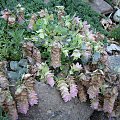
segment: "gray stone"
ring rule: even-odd
[[[35,106],[31,107],[27,114],[25,115],[20,114],[19,116],[19,120],[85,120],[89,119],[89,118],[93,112],[94,111],[90,108],[89,104],[85,103],[80,103],[80,101],[76,98],[69,102],[65,103],[62,99],[59,92],[55,87],[53,88],[41,82],[36,82],[36,90],[38,94],[39,100],[39,104]]]
[[[120,73],[120,55],[112,55],[114,56],[109,56],[108,59],[108,64],[111,72]]]
[[[113,9],[108,3],[103,0],[90,0],[90,4],[93,9],[97,12],[99,13],[106,14],[110,13],[114,10]]]

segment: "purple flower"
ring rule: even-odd
[[[68,85],[66,84],[64,80],[61,80],[59,84],[58,85],[59,89],[61,93],[61,95],[64,101],[67,102],[71,100],[71,96],[68,89]]]
[[[88,90],[87,91],[88,95],[89,93],[89,98],[92,99],[97,97],[99,92],[99,88],[94,86],[90,86]]]
[[[35,92],[36,91],[30,91],[28,97],[29,104],[32,106],[36,104],[38,104],[38,100],[37,95]]]
[[[29,104],[28,103],[24,103],[23,105],[22,101],[20,104],[19,102],[18,111],[21,113],[26,114],[29,108]]]
[[[67,102],[71,100],[71,95],[70,97],[69,91],[68,93],[64,93],[64,95],[62,97],[65,102]]]
[[[53,74],[52,73],[48,73],[46,76],[47,83],[52,87],[54,86],[55,82],[53,78]]]
[[[77,85],[75,84],[71,84],[70,87],[70,93],[71,97],[75,98],[76,97],[78,92],[77,87]]]

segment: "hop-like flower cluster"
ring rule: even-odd
[[[26,114],[29,108],[28,98],[27,94],[27,90],[25,86],[23,85],[22,85],[18,87],[15,93],[15,98],[17,102],[17,106],[18,112],[25,114]]]
[[[12,120],[17,120],[18,119],[18,115],[15,102],[13,99],[13,98],[8,90],[7,94],[7,98],[5,102],[7,106],[8,110],[9,116],[11,119]]]
[[[32,42],[27,42],[25,43],[24,43],[22,47],[23,47],[23,53],[25,57],[27,57],[31,65],[32,64],[34,63],[32,62],[41,63],[41,54],[39,50],[38,51],[38,47],[37,49]]]
[[[90,86],[88,90],[87,91],[88,94],[90,99],[92,99],[97,97],[99,93],[99,88],[95,86]]]
[[[64,81],[66,80],[61,79],[63,80],[59,80],[58,83],[58,87],[61,93],[61,95],[64,101],[67,102],[71,100],[71,96],[69,92],[69,88],[68,90],[69,85],[66,85],[68,84]]]
[[[58,43],[54,43],[51,49],[51,66],[53,66],[53,68],[56,68],[61,66],[61,51],[60,44]]]
[[[30,20],[28,27],[29,30],[33,30],[33,27],[35,23],[37,15],[36,17],[36,14],[33,14]]]
[[[11,95],[9,88],[9,83],[7,79],[7,78],[4,73],[5,71],[5,67],[7,62],[5,61],[1,62],[0,63],[0,104],[4,109],[4,110],[8,111],[9,117],[13,120],[17,120],[18,118],[18,116],[16,108],[15,101],[14,101],[12,96]]]
[[[67,79],[69,83],[70,89],[70,93],[71,97],[75,98],[76,97],[78,92],[77,85],[75,84],[74,77],[72,76],[68,76]]]
[[[99,99],[95,98],[96,99],[92,99],[91,102],[91,108],[96,109],[98,109],[99,105]]]
[[[33,75],[29,74],[25,74],[23,78],[24,80],[24,84],[27,90],[28,98],[29,103],[32,107],[33,105],[38,103],[38,98],[36,93],[34,89],[35,79]]]
[[[15,7],[17,7],[16,11],[17,9],[17,17],[18,19],[17,18],[18,23],[22,24],[23,22],[24,24],[24,16],[25,8],[22,7],[21,4],[19,4]]]
[[[100,88],[102,85],[104,81],[104,75],[102,71],[100,70],[95,70],[91,76],[90,86],[87,91],[88,94],[90,99],[91,99],[91,107],[94,109],[98,109],[99,102],[98,97],[98,96],[100,92]]]
[[[36,104],[38,104],[38,99],[37,95],[35,91],[30,91],[28,95],[28,100],[30,105],[32,106]]]
[[[46,79],[48,84],[52,87],[54,86],[55,82],[53,77],[54,75],[53,74],[49,72],[50,73],[46,73]]]
[[[103,108],[104,112],[111,113],[112,113],[115,101],[117,99],[118,93],[117,89],[115,86],[112,90],[112,88],[107,88],[107,89],[104,96],[104,103]]]
[[[84,87],[80,81],[78,84],[78,95],[81,102],[86,102],[87,98],[87,97]]]
[[[41,68],[40,66],[38,74],[42,76],[41,77],[40,79],[44,79],[45,81],[46,83],[47,81],[47,85],[48,84],[52,87],[53,87],[55,83],[54,78],[54,74],[50,72],[52,71],[49,70],[49,68],[47,64],[42,62],[41,64]]]

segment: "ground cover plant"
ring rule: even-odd
[[[6,52],[1,54],[0,71],[0,87],[1,91],[0,94],[1,98],[0,101],[1,105],[5,111],[7,111],[10,118],[14,120],[18,119],[18,112],[21,113],[26,114],[29,109],[29,106],[33,106],[34,104],[38,104],[38,100],[37,95],[34,88],[35,80],[43,81],[53,87],[55,86],[59,90],[64,101],[67,102],[74,98],[78,96],[81,102],[89,101],[92,108],[99,111],[103,111],[109,115],[107,116],[116,116],[116,110],[118,106],[119,101],[117,99],[118,95],[119,83],[119,76],[114,73],[113,74],[109,73],[109,69],[107,63],[106,63],[108,56],[107,52],[105,51],[104,40],[104,35],[98,32],[94,32],[88,22],[81,19],[75,14],[73,16],[67,15],[64,9],[64,6],[57,6],[54,8],[54,12],[49,13],[48,9],[43,9],[35,13],[29,15],[28,18],[24,15],[24,8],[19,4],[13,11],[5,10],[2,13],[2,22],[5,22],[6,27],[1,32],[5,32],[5,36],[1,33],[1,51]],[[5,51],[7,47],[12,50]],[[17,52],[14,55],[14,50]],[[7,53],[8,57],[4,54]],[[14,46],[16,48],[13,50]],[[112,78],[112,82],[110,78]],[[10,90],[13,89],[13,91]]]
[[[54,11],[54,7],[58,5],[66,6],[65,7],[65,12],[66,10],[67,14],[74,15],[75,13],[83,20],[87,20],[90,25],[91,25],[93,29],[97,29],[95,30],[105,34],[106,35],[108,35],[108,32],[102,28],[102,24],[101,26],[99,19],[100,21],[101,15],[92,10],[92,9],[88,4],[88,3],[83,0],[59,0],[55,1],[57,0],[52,0],[46,4],[45,2],[44,4],[44,0],[31,0],[33,1],[29,0],[25,1],[19,0],[12,0],[9,2],[8,0],[4,1],[5,0],[1,1],[1,9],[3,9],[7,8],[12,9],[19,3],[23,5],[26,9],[26,13],[36,12],[43,8],[47,8],[50,11]]]

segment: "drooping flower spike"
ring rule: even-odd
[[[71,100],[71,96],[69,92],[69,88],[68,90],[69,84],[68,86],[64,79],[60,79],[58,82],[58,87],[61,93],[61,95],[64,101],[67,102]]]

